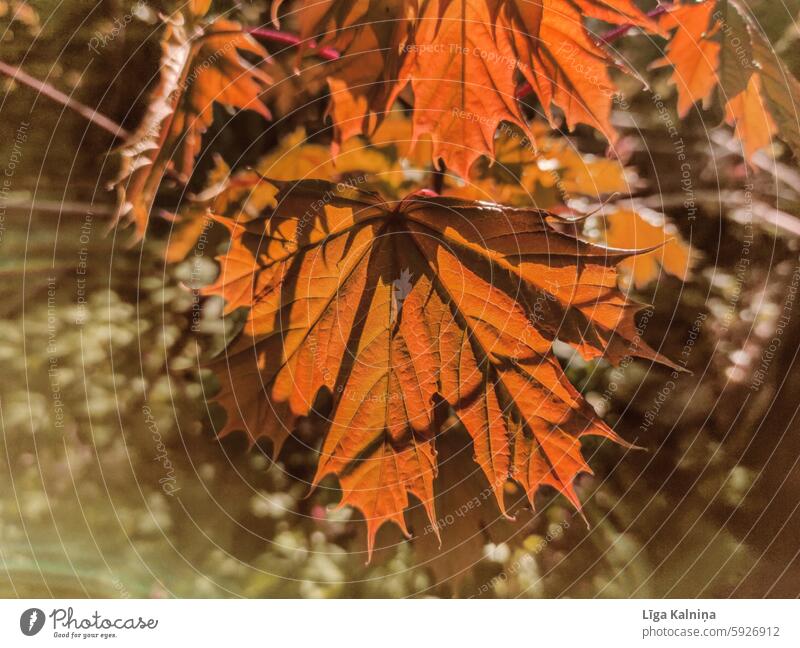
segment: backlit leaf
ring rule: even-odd
[[[437,469],[436,445],[441,414],[451,408],[472,438],[476,461],[488,479],[500,508],[504,510],[503,488],[508,478],[519,482],[531,501],[540,486],[553,486],[579,508],[572,480],[590,469],[580,454],[581,438],[591,434],[620,441],[569,383],[551,349],[555,338],[572,345],[586,358],[605,357],[614,363],[629,355],[664,360],[642,342],[633,319],[638,308],[618,292],[616,266],[630,254],[585,243],[569,233],[572,225],[545,212],[418,194],[389,203],[378,195],[320,181],[277,183],[276,207],[241,224],[222,217],[232,232],[230,251],[220,259],[220,276],[205,293],[224,297],[229,311],[241,307],[250,309],[242,333],[213,365],[223,386],[218,397],[229,417],[221,434],[244,429],[252,441],[269,438],[276,453],[303,416],[322,421],[324,431],[315,483],[332,474],[339,479],[343,504],[357,507],[366,517],[370,552],[378,528],[389,520],[406,531],[404,513],[413,494],[435,521],[433,484]],[[332,406],[321,407],[326,392]]]
[[[413,139],[426,135],[432,139],[434,161],[442,160],[449,169],[466,179],[473,163],[483,155],[494,156],[494,134],[503,121],[527,129],[517,97],[520,77],[525,78],[552,124],[557,122],[556,110],[562,112],[570,129],[582,122],[602,131],[612,141],[616,137],[609,120],[615,89],[606,69],[615,62],[582,22],[587,17],[614,24],[631,24],[655,31],[657,27],[629,0],[437,0],[377,2],[368,0],[352,4],[328,2],[299,4],[288,16],[298,21],[303,42],[315,41],[341,50],[341,59],[326,64],[337,146],[354,135],[372,135],[385,113],[399,97],[413,105]]]
[[[736,134],[742,143],[745,157],[750,160],[757,151],[768,146],[778,131],[796,152],[800,149],[800,130],[796,113],[796,101],[800,99],[799,84],[774,54],[741,4],[733,0],[705,0],[701,2],[674,5],[660,19],[663,27],[675,30],[663,60],[674,67],[672,79],[678,89],[678,113],[682,118],[696,102],[701,101],[706,107],[718,85],[725,108],[725,120],[735,128]]]

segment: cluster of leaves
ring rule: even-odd
[[[777,125],[789,121],[794,80],[786,90],[782,68],[737,2],[676,3],[654,19],[627,0],[473,0],[375,1],[272,5],[274,21],[297,26],[296,74],[314,88],[323,77],[329,89],[333,138],[322,145],[297,134],[253,169],[230,174],[220,162],[210,187],[182,213],[184,232],[169,248],[168,258],[180,258],[207,227],[209,214],[230,232],[229,251],[220,258],[220,278],[204,292],[225,299],[227,311],[247,308],[245,326],[215,365],[228,421],[222,432],[245,429],[252,440],[268,437],[276,453],[301,419],[311,418],[324,432],[315,484],[330,474],[339,478],[343,500],[365,513],[370,551],[378,528],[390,520],[406,531],[404,512],[414,495],[435,522],[436,441],[453,413],[470,435],[476,460],[504,512],[504,487],[509,478],[518,482],[531,502],[540,485],[553,486],[580,507],[571,483],[579,473],[591,471],[580,455],[580,438],[592,434],[620,441],[567,381],[552,351],[556,340],[572,345],[584,358],[617,361],[632,355],[669,363],[642,343],[634,321],[637,308],[617,287],[620,266],[641,286],[663,269],[685,277],[689,256],[685,246],[668,238],[662,217],[622,203],[611,207],[598,240],[625,247],[661,246],[648,257],[591,243],[569,212],[580,194],[598,200],[616,191],[631,192],[621,165],[580,155],[531,116],[521,98],[532,92],[548,126],[587,124],[615,143],[610,117],[615,91],[608,67],[625,68],[587,27],[584,18],[660,36],[672,33],[665,60],[673,66],[681,114],[719,85],[729,117],[750,156],[770,143]],[[141,238],[163,176],[187,180],[216,103],[269,116],[265,97],[271,94],[276,63],[255,39],[230,20],[206,20],[209,2],[196,2],[167,19],[160,82],[141,127],[124,149],[122,214],[131,214]],[[556,188],[545,206],[532,198],[543,187]],[[747,45],[744,54],[731,46],[732,34]],[[383,196],[366,190],[361,184],[379,184]],[[786,129],[787,143],[795,145],[794,130]],[[477,202],[488,197],[511,206]]]

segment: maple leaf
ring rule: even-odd
[[[397,96],[407,84],[411,84],[414,94],[413,139],[425,134],[432,136],[434,158],[441,158],[449,169],[466,178],[473,162],[483,154],[494,152],[494,135],[501,121],[511,122],[526,130],[527,126],[515,96],[516,56],[507,31],[493,27],[492,3],[485,0],[467,0],[463,2],[445,2],[435,0],[425,4],[412,42],[406,46],[406,53],[393,96]]]
[[[670,79],[678,89],[678,115],[684,117],[696,102],[701,101],[707,104],[710,100],[717,83],[717,70],[719,63],[720,43],[710,37],[716,34],[718,27],[711,18],[715,3],[711,1],[694,4],[676,4],[664,13],[658,22],[666,29],[675,31],[666,49],[665,57],[653,63],[652,66],[670,65],[674,68]]]
[[[212,123],[214,102],[234,108],[254,110],[268,120],[270,113],[258,97],[271,81],[264,73],[241,58],[240,52],[249,52],[265,59],[268,54],[233,21],[218,19],[203,29],[192,12],[188,10],[165,18],[165,31],[162,41],[161,76],[139,128],[119,149],[122,161],[119,174],[115,182],[119,195],[118,219],[126,217],[135,223],[136,240],[143,238],[157,191],[166,173],[171,172],[180,182],[186,182],[191,174],[196,156],[200,148],[202,135]],[[208,9],[208,2],[194,2],[191,9],[201,13]]]
[[[760,75],[755,74],[750,77],[745,88],[737,95],[728,101],[726,105],[726,121],[735,127],[736,135],[743,144],[745,157],[749,159],[758,151],[769,146],[776,131],[774,122],[767,109],[767,102],[762,96]]]
[[[433,142],[433,157],[464,178],[480,155],[494,155],[494,134],[502,121],[527,129],[517,98],[517,82],[520,71],[538,97],[551,123],[555,124],[553,106],[563,111],[569,128],[584,122],[602,131],[611,141],[616,137],[608,119],[615,90],[606,69],[615,62],[584,27],[584,16],[615,24],[632,24],[654,31],[658,27],[629,0],[425,0],[421,2],[396,0],[388,3],[369,1],[349,4],[332,2],[302,4],[293,15],[300,23],[301,38],[337,47],[344,53],[340,60],[327,64],[328,83],[331,90],[331,108],[337,146],[354,135],[370,135],[379,124],[383,113],[411,87],[413,94],[413,140],[427,134]]]
[[[655,24],[629,0],[579,0],[573,3],[560,0],[505,0],[503,7],[501,26],[509,28],[519,60],[519,68],[535,93],[551,123],[555,124],[551,106],[555,105],[564,112],[568,127],[572,128],[578,123],[585,123],[601,131],[611,142],[617,138],[609,120],[613,98],[616,91],[606,69],[614,62],[583,26],[583,17],[591,17],[613,24],[631,24],[653,31]]]
[[[733,126],[743,146],[745,159],[750,159],[759,150],[768,146],[777,130],[770,108],[781,118],[786,114],[782,108],[792,102],[792,95],[797,96],[798,83],[771,54],[765,55],[764,41],[754,28],[744,9],[738,3],[727,0],[705,0],[699,3],[677,4],[667,10],[660,19],[662,26],[674,32],[666,51],[666,56],[654,65],[671,64],[674,69],[671,79],[678,89],[678,114],[683,118],[697,101],[708,107],[716,87],[720,89],[721,100],[724,105],[726,121]],[[770,85],[774,98],[765,94],[764,80],[766,74],[767,82],[780,76],[779,91],[774,93],[775,85]],[[787,129],[787,140],[795,147],[797,126]]]
[[[369,0],[353,3],[344,3],[326,0],[318,3],[302,3],[296,12],[301,40],[300,55],[308,51],[312,44],[334,48],[341,53],[340,59],[316,67],[317,74],[326,77],[330,90],[330,105],[327,113],[333,118],[335,136],[333,144],[335,151],[344,142],[355,135],[371,133],[381,123],[393,86],[401,60],[401,48],[407,38],[418,3],[407,0]],[[275,2],[272,9],[274,23],[283,2]]]
[[[231,231],[230,250],[221,258],[219,279],[204,292],[225,298],[228,311],[241,307],[250,309],[242,331],[213,366],[222,384],[218,399],[229,415],[221,435],[244,429],[253,443],[263,436],[271,441],[276,454],[301,417],[323,420],[325,430],[314,485],[330,474],[338,477],[342,492],[341,504],[359,508],[366,519],[370,554],[378,528],[390,520],[406,532],[404,513],[414,495],[434,521],[434,478],[437,472],[436,441],[442,408],[452,408],[472,438],[476,461],[488,479],[499,506],[504,511],[503,487],[510,478],[519,483],[531,501],[540,486],[552,486],[580,507],[572,482],[580,472],[591,472],[580,453],[581,437],[594,434],[622,443],[569,383],[551,349],[555,338],[572,345],[586,358],[605,357],[614,363],[630,355],[665,361],[642,342],[633,317],[638,308],[617,290],[615,266],[632,253],[604,248],[577,239],[572,224],[541,211],[417,194],[387,204],[378,194],[321,181],[303,181],[273,184],[278,188],[275,208],[243,223],[219,216]],[[396,307],[397,278],[403,282],[402,309]],[[329,413],[318,405],[326,392],[333,403]]]

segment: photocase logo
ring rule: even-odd
[[[396,322],[402,308],[403,302],[410,293],[413,287],[411,282],[412,274],[408,267],[402,271],[399,279],[395,279],[392,283],[392,323]]]
[[[43,610],[36,608],[31,608],[24,611],[20,618],[20,628],[23,634],[27,636],[33,636],[40,632],[44,625],[45,621],[45,616]]]

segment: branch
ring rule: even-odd
[[[43,82],[29,75],[19,68],[0,61],[0,73],[25,85],[37,91],[41,94],[55,101],[79,114],[89,121],[99,126],[118,138],[124,139],[129,137],[130,133],[121,126],[96,110],[68,96],[51,85]]]

